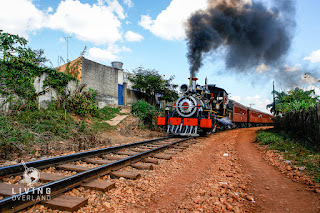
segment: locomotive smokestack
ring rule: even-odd
[[[190,79],[190,83],[189,87],[191,92],[194,93],[196,93],[196,81],[199,79],[195,77],[189,77],[191,78],[187,78]]]

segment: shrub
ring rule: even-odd
[[[77,85],[74,91],[66,91],[60,94],[57,100],[55,100],[51,101],[48,105],[48,109],[53,110],[57,109],[58,110],[65,110],[68,112],[73,113],[82,117],[91,116],[96,116],[98,112],[98,109],[97,104],[95,99],[97,94],[96,90],[90,89],[87,92],[83,89],[87,86],[84,84],[80,85]]]
[[[155,123],[156,123],[155,119],[156,111],[155,107],[144,101],[140,100],[139,100],[132,105],[132,113],[133,115],[138,117],[141,119],[142,123],[141,128],[155,129]]]
[[[65,108],[69,110],[68,111],[76,114],[77,115],[84,117],[88,115],[92,116],[96,116],[98,108],[95,99],[96,95],[96,91],[91,89],[88,90],[90,91],[82,91],[85,87],[85,85],[80,85],[75,91],[70,94],[66,101],[66,105]]]

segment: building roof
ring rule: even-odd
[[[58,72],[63,72],[70,75],[74,77],[80,81],[81,81],[82,71],[82,61],[83,57],[80,56],[72,61],[69,62],[61,66],[56,68]]]

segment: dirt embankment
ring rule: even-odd
[[[146,130],[139,129],[139,119],[130,115],[116,126],[107,131],[94,134],[84,137],[75,133],[75,137],[67,140],[55,141],[49,141],[35,145],[34,150],[32,154],[27,154],[23,152],[19,153],[10,153],[10,156],[6,159],[0,159],[0,166],[4,166],[13,165],[21,162],[21,160],[26,161],[24,162],[42,159],[84,151],[102,148],[141,141],[154,138],[164,137],[166,135],[163,133],[158,131],[154,131]],[[88,120],[88,126],[90,123]]]

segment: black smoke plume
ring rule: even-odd
[[[253,1],[245,4],[243,0],[209,0],[209,9],[198,11],[189,18],[187,26],[188,59],[190,64],[190,75],[194,77],[202,65],[202,61],[205,56],[213,51],[218,51],[222,46],[226,53],[225,62],[226,68],[241,71],[245,71],[256,67],[263,62],[269,66],[277,64],[286,54],[289,50],[295,26],[295,0],[271,0],[272,4],[270,9],[261,2]]]

